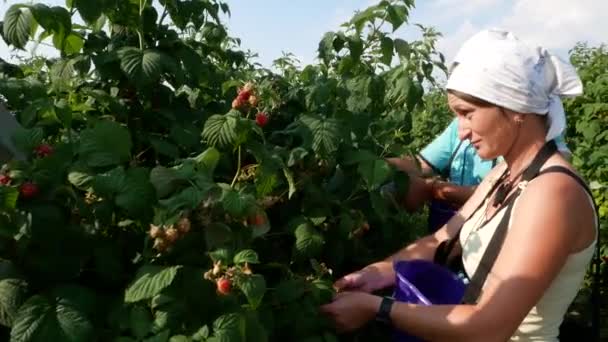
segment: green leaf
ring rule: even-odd
[[[255,204],[255,198],[251,195],[242,193],[229,188],[224,190],[221,200],[224,210],[234,217],[242,217],[246,215]]]
[[[154,187],[159,198],[164,198],[175,191],[177,186],[181,179],[176,171],[162,166],[156,166],[150,173],[150,181]]]
[[[122,167],[118,167],[107,172],[102,174],[98,174],[94,179],[92,185],[94,190],[99,196],[104,197],[112,198],[123,190],[126,185],[126,175],[124,170]]]
[[[94,340],[94,333],[93,325],[79,307],[78,303],[71,298],[69,293],[64,293],[63,296],[57,296],[53,298],[49,298],[41,295],[36,295],[27,300],[21,307],[15,318],[11,333],[11,341],[19,342],[32,341],[59,341],[84,342]]]
[[[259,263],[259,261],[258,256],[256,252],[250,249],[248,249],[240,252],[235,255],[233,259],[234,264],[239,264],[246,263],[255,264]]]
[[[15,145],[19,150],[27,155],[30,155],[36,147],[42,143],[43,139],[44,133],[41,128],[26,129],[24,128],[19,128],[14,131],[13,136],[13,141]]]
[[[214,321],[213,326],[213,334],[219,341],[224,342],[230,342],[243,341],[243,334],[245,323],[244,317],[238,313],[232,313],[221,316]]]
[[[175,159],[179,158],[179,150],[177,146],[169,142],[164,139],[154,137],[150,137],[150,143],[155,151],[161,155],[167,156]]]
[[[12,187],[0,186],[0,209],[16,209],[17,202],[19,195],[19,189]]]
[[[4,17],[3,30],[3,36],[7,41],[7,43],[12,45],[19,49],[23,50],[30,36],[32,26],[34,22],[31,12],[27,7],[19,4],[15,4],[9,8]]]
[[[369,190],[374,190],[378,188],[386,182],[391,173],[391,167],[383,160],[377,160],[373,161],[369,161],[363,162],[359,164],[358,171],[362,178],[366,183]]]
[[[206,140],[209,145],[220,147],[226,147],[235,143],[237,139],[237,116],[229,114],[223,115],[214,115],[208,118],[205,123],[202,135],[203,139]]]
[[[199,169],[203,170],[207,172],[208,176],[212,177],[220,158],[220,153],[216,148],[211,147],[206,150],[202,153],[194,158],[194,159],[198,164]]]
[[[144,340],[142,341],[145,342],[167,342],[170,336],[170,332],[169,330],[165,330],[155,335]]]
[[[126,210],[130,216],[141,218],[152,216],[152,208],[156,203],[156,194],[155,189],[149,180],[148,170],[141,168],[135,168],[127,171],[126,176],[126,182],[117,196],[115,200],[117,206]]]
[[[254,311],[261,303],[263,298],[266,291],[266,282],[263,276],[255,274],[247,277],[241,280],[239,285],[241,289],[247,298],[249,303]]]
[[[130,327],[131,331],[136,338],[140,340],[146,336],[150,332],[153,323],[150,311],[142,306],[135,306],[131,308],[130,317]]]
[[[409,58],[411,50],[409,43],[402,39],[398,38],[394,40],[394,46],[397,53],[401,56],[407,58]]]
[[[76,34],[72,33],[68,35],[62,43],[62,48],[59,49],[66,53],[66,55],[71,55],[76,54],[80,52],[84,46],[84,41],[82,37]]]
[[[292,167],[296,164],[302,160],[308,155],[308,151],[302,147],[298,147],[290,151],[287,164],[288,167]]]
[[[177,273],[182,266],[166,267],[151,265],[145,265],[138,271],[135,279],[131,285],[126,289],[124,302],[132,303],[151,298],[158,294],[172,283]]]
[[[209,225],[204,228],[205,238],[208,249],[214,249],[222,246],[232,238],[232,230],[226,225],[222,223],[217,222]]]
[[[0,323],[8,328],[12,326],[19,309],[27,298],[28,286],[27,282],[24,280],[11,263],[7,261],[3,261],[0,265]]]
[[[422,98],[424,94],[424,90],[422,84],[419,82],[413,82],[407,94],[407,98],[406,102],[408,109],[413,110],[416,105],[421,102]]]
[[[380,48],[382,53],[381,62],[387,65],[388,66],[390,66],[392,61],[393,55],[394,46],[393,41],[391,38],[384,36],[381,40],[381,44]]]
[[[34,18],[43,29],[60,37],[65,38],[72,30],[72,25],[70,13],[65,8],[58,6],[50,7],[43,4],[39,3],[30,7]]]
[[[348,45],[350,50],[350,54],[354,61],[358,61],[361,56],[363,52],[363,42],[359,36],[355,35],[356,36],[351,36],[347,38]]]
[[[293,174],[289,169],[285,168],[284,167],[283,172],[288,183],[289,189],[288,196],[288,200],[289,198],[290,200],[297,190],[293,175]]]
[[[94,177],[94,176],[85,172],[75,171],[73,171],[68,174],[68,181],[73,185],[79,189],[84,190],[85,190],[93,183]]]
[[[85,22],[89,24],[94,24],[100,17],[102,15],[103,7],[98,1],[84,0],[73,0],[73,5],[78,11],[80,15]]]
[[[399,27],[401,27],[404,22],[406,22],[408,15],[408,10],[406,6],[400,5],[388,5],[387,8],[388,16],[387,20],[392,24],[394,33]]]
[[[161,52],[150,49],[143,51],[133,47],[124,47],[118,50],[118,54],[120,61],[121,69],[133,83],[143,86],[151,84],[159,79],[163,70],[163,65],[168,57],[164,56]]]
[[[296,241],[295,246],[298,256],[310,258],[313,257],[317,257],[321,253],[323,246],[325,242],[322,235],[312,226],[308,223],[303,223],[296,228],[295,233]]]
[[[333,56],[334,45],[333,44],[336,34],[333,32],[326,32],[319,44],[318,49],[318,57],[323,60],[327,65]]]
[[[231,259],[231,255],[232,255],[231,251],[225,248],[221,248],[208,253],[210,257],[214,262],[216,262],[221,261],[224,265],[228,265]]]
[[[334,119],[321,119],[317,117],[308,115],[303,115],[300,120],[305,127],[309,129],[313,136],[312,147],[314,151],[321,155],[327,155],[337,151],[340,136],[339,134],[340,130],[338,121]]]
[[[174,335],[176,336],[172,336],[169,340],[169,342],[191,342],[192,340],[191,338],[184,335]]]
[[[79,154],[89,167],[105,167],[120,164],[129,160],[132,146],[131,137],[128,129],[114,122],[108,121],[101,121],[92,128],[84,130],[81,135]]]

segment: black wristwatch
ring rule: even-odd
[[[376,315],[376,320],[377,320],[384,323],[389,324],[391,323],[390,313],[394,302],[394,298],[384,296],[382,300],[378,311]]]

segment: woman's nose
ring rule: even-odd
[[[470,128],[466,119],[462,118],[458,118],[458,136],[460,140],[464,140],[470,138],[471,132]]]

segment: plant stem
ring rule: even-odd
[[[237,180],[240,175],[241,171],[241,146],[239,146],[238,149],[237,166],[237,170],[235,175],[231,183],[231,188],[234,188],[234,184],[235,185]]]

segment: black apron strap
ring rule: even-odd
[[[494,264],[499,254],[505,239],[509,224],[512,210],[516,199],[521,193],[521,189],[519,188],[507,198],[502,206],[507,208],[505,214],[497,226],[475,272],[471,278],[471,280],[465,291],[462,303],[466,304],[473,304],[477,303],[488,275]],[[557,147],[554,141],[548,141],[537,154],[530,164],[522,174],[522,181],[529,181],[535,178],[539,174],[540,170],[547,160],[557,151]],[[502,211],[502,208],[497,209]]]

